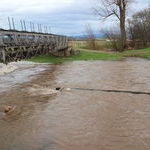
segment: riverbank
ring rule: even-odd
[[[99,51],[83,49],[77,49],[80,50],[80,53],[74,56],[64,57],[58,57],[50,55],[44,55],[32,57],[31,59],[28,59],[28,61],[43,63],[59,63],[71,61],[75,61],[88,60],[120,60],[126,57],[138,57],[143,58],[150,59],[150,48],[146,48],[148,49],[135,50],[131,50],[125,51],[121,53],[117,52],[113,52]]]

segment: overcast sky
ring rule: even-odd
[[[96,3],[95,0],[0,0],[0,25],[1,29],[3,27],[8,28],[7,17],[7,16],[14,17],[16,24],[16,26],[20,27],[19,21],[20,19],[24,19],[29,22],[30,21],[37,23],[42,24],[46,26],[51,26],[52,30],[52,32],[57,34],[76,35],[80,35],[84,33],[86,23],[87,24],[91,24],[91,25],[95,31],[99,30],[113,24],[113,23],[112,19],[105,21],[105,22],[98,20],[97,16],[94,16],[92,8],[93,8]],[[130,10],[130,14],[147,7],[150,2],[150,0],[135,0],[137,1],[132,7]]]

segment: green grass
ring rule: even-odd
[[[150,48],[146,49],[136,50],[131,50],[125,51],[121,53],[109,52],[103,52],[84,49],[80,49],[80,53],[76,55],[67,57],[58,57],[50,55],[47,54],[47,55],[36,56],[31,58],[32,59],[27,59],[27,61],[37,62],[42,63],[59,63],[72,61],[87,60],[119,60],[124,59],[122,58],[129,56],[130,58],[130,54],[131,54],[135,53],[134,56],[136,57],[140,57],[150,59],[150,53],[140,54],[136,54],[137,51],[138,52],[150,52]]]
[[[147,53],[143,54],[138,54],[137,56],[148,59],[150,59],[150,53]]]
[[[35,56],[29,59],[25,59],[28,61],[36,62],[43,63],[51,63],[49,62],[54,63],[60,63],[65,61],[64,58],[60,57],[58,57],[46,54],[46,55]]]
[[[145,48],[147,49],[134,50],[127,50],[122,53],[127,54],[133,53],[136,52],[134,53],[139,52],[150,52],[150,48]]]
[[[73,59],[71,60],[118,60],[122,58],[122,55],[119,53],[110,53],[102,52],[88,51],[81,50],[80,52],[81,53],[75,56],[73,56],[69,57]]]
[[[86,51],[82,50],[79,54],[73,56],[65,57],[58,57],[50,55],[44,55],[32,57],[31,59],[26,59],[29,61],[43,63],[59,63],[71,61],[86,60],[120,60],[122,58],[122,54],[118,53],[111,53],[90,51]]]
[[[130,56],[134,57],[138,57],[143,58],[150,59],[150,48],[145,48],[147,49],[135,50],[131,50],[125,51],[123,52],[124,56],[126,55],[130,57]],[[142,55],[142,53],[143,53],[143,54]]]

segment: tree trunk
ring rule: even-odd
[[[123,51],[126,46],[126,36],[125,23],[123,20],[122,22],[120,22],[121,38],[121,51]]]
[[[120,5],[120,31],[121,45],[121,51],[123,51],[126,46],[126,30],[125,26],[126,14],[126,9],[124,5],[122,5],[124,4]]]

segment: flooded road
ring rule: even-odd
[[[17,70],[10,74],[5,75],[9,77],[9,86],[6,80],[2,82],[4,77],[0,75],[0,86],[7,87],[8,90],[0,90],[0,150],[150,150],[150,95],[145,94],[117,93],[111,93],[98,91],[78,90],[73,88],[112,90],[122,90],[133,91],[150,92],[150,61],[142,59],[131,58],[121,61],[83,61],[66,63],[53,65],[49,64],[39,67],[42,69],[35,74],[31,72],[30,77],[26,77],[28,73],[24,73],[26,79],[21,82],[16,80],[15,75]],[[5,114],[3,109],[7,106],[11,106],[13,108],[11,112]],[[55,91],[55,87],[63,87],[62,91]],[[34,67],[29,69],[29,70],[34,72]],[[21,72],[16,74],[21,76]],[[11,81],[15,80],[15,84]]]

